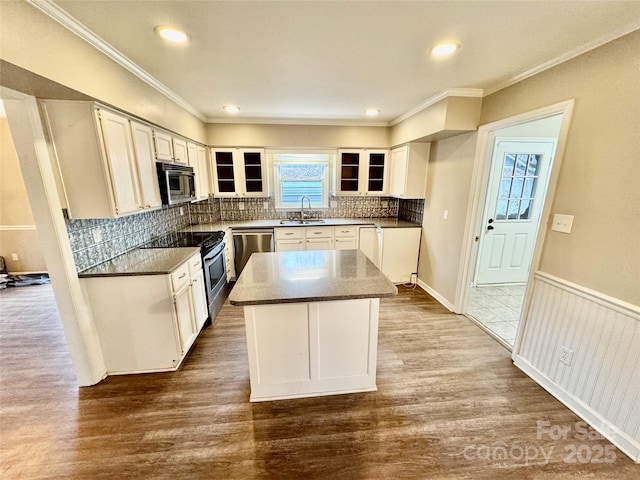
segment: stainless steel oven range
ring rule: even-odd
[[[202,256],[209,313],[210,320],[214,320],[228,294],[224,252],[224,230],[215,232],[175,232],[155,239],[144,244],[141,248],[200,247]]]

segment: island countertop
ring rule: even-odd
[[[385,297],[397,295],[397,288],[360,250],[320,250],[318,251],[302,251],[255,253],[251,256],[229,296],[229,303],[240,306],[291,303],[299,303]]]

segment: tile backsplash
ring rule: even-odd
[[[77,271],[81,271],[113,258],[130,250],[156,237],[187,226],[193,222],[190,213],[192,207],[185,203],[182,207],[178,206],[137,214],[115,219],[100,219],[66,220],[66,226],[76,266]],[[180,208],[184,210],[180,215]]]
[[[423,219],[424,211],[424,199],[399,199],[398,215],[397,215],[399,219],[413,222],[418,223],[422,223]]]
[[[299,210],[287,211],[276,211],[273,198],[246,198],[240,199],[210,198],[204,201],[142,213],[116,219],[100,219],[66,220],[67,231],[71,244],[77,271],[82,271],[129,251],[154,238],[185,227],[191,224],[214,223],[219,221],[285,219],[299,216]],[[395,217],[421,223],[424,209],[424,200],[400,200],[388,197],[342,197],[330,196],[329,201],[338,204],[325,210],[310,210],[309,215],[313,218],[366,218]],[[244,204],[244,209],[240,210],[240,203]]]
[[[345,197],[329,196],[329,202],[335,201],[337,206],[322,210],[309,210],[310,218],[363,218],[396,217],[398,213],[398,199],[387,197]],[[221,220],[252,220],[285,219],[293,217],[299,218],[300,210],[296,209],[291,211],[276,211],[273,198],[258,198],[224,199],[210,199],[209,202],[219,202],[219,212]],[[244,206],[244,210],[240,210],[240,203]]]

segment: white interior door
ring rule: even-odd
[[[483,230],[480,241],[478,263],[475,285],[514,283],[523,283],[527,280],[549,176],[551,162],[555,149],[556,139],[529,139],[497,138],[495,143],[483,222]]]

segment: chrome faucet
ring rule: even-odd
[[[304,199],[307,199],[308,203],[308,208],[311,209],[311,201],[309,197],[305,195],[304,194],[301,198],[301,210],[300,214],[301,220],[302,222],[305,218],[304,209]]]

